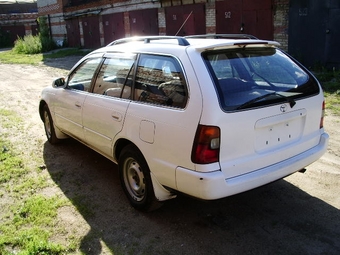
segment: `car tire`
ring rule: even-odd
[[[60,139],[57,138],[54,127],[53,120],[51,116],[51,114],[47,105],[44,105],[43,110],[43,117],[44,127],[47,139],[52,144],[56,144],[60,142]]]
[[[160,202],[155,197],[149,168],[143,156],[139,150],[133,145],[127,145],[122,151],[120,155],[118,164],[119,168],[120,180],[124,191],[131,205],[136,209],[142,211],[152,211],[157,209],[163,204]]]

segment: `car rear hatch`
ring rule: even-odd
[[[245,45],[236,49],[225,48],[205,51],[202,55],[215,85],[221,111],[212,112],[208,109],[202,115],[202,122],[211,122],[221,129],[219,162],[226,179],[248,173],[271,166],[300,154],[318,145],[320,141],[320,137],[323,132],[320,122],[323,115],[323,96],[318,83],[310,73],[284,53],[274,47],[254,47]],[[294,168],[291,172],[299,170]]]
[[[321,115],[321,108],[322,102],[316,98],[311,98],[299,101],[296,109],[292,109],[285,103],[260,109],[235,113],[225,113],[226,117],[220,120],[218,125],[221,129],[220,154],[220,164],[226,178],[230,178],[267,167],[283,161],[310,149],[319,144],[321,132],[319,126]],[[281,112],[284,108],[288,112]],[[310,107],[311,102],[314,106]]]

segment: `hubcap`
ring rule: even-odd
[[[126,161],[124,169],[124,181],[127,189],[132,198],[137,201],[141,201],[144,198],[145,194],[145,184],[144,175],[140,166],[136,160],[132,158],[128,158]]]

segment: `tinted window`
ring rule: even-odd
[[[126,99],[131,97],[131,82],[127,82],[127,77],[133,65],[134,59],[130,57],[128,58],[121,55],[112,55],[107,57],[101,67],[99,72],[94,86],[93,93],[107,95],[107,96],[118,97],[126,98]]]
[[[242,48],[233,50],[213,51],[208,52],[203,55],[215,83],[219,96],[220,102],[223,108],[230,111],[263,106],[275,103],[280,103],[284,101],[291,102],[294,100],[319,93],[319,87],[315,79],[311,76],[285,54],[280,51],[273,48]]]
[[[100,62],[101,62],[102,58],[94,58],[92,59],[88,59],[81,63],[72,73],[69,77],[68,82],[68,88],[86,91],[89,91],[91,84],[91,82],[97,69]]]
[[[187,101],[187,89],[182,70],[177,60],[171,57],[154,55],[142,54],[139,59],[135,82],[135,100],[151,103],[170,106],[184,108]]]

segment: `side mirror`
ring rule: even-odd
[[[59,78],[53,81],[52,86],[55,88],[61,87],[65,85],[65,78],[61,77],[63,78]]]

